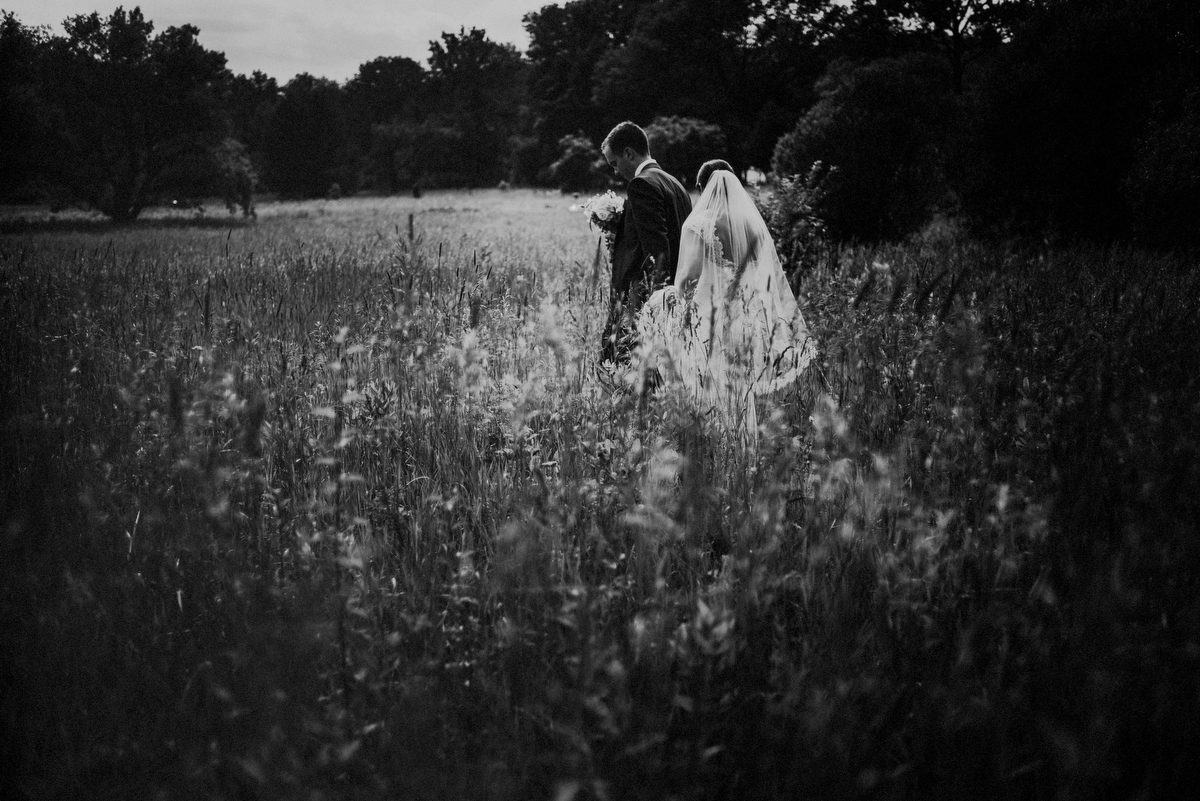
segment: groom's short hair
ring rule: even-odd
[[[623,121],[613,128],[602,143],[601,149],[609,148],[616,153],[620,153],[628,146],[640,155],[649,155],[648,137],[641,127],[630,121]]]

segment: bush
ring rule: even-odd
[[[828,189],[826,221],[833,236],[841,240],[897,239],[919,229],[950,197],[944,174],[944,151],[949,128],[949,111],[955,105],[945,67],[930,57],[885,58],[860,66],[845,61],[833,62],[816,87],[820,99],[776,145],[772,167],[778,175],[806,174],[817,161],[836,167],[838,176]]]
[[[1169,0],[1064,0],[1042,4],[1016,32],[1008,45],[979,64],[975,81],[974,159],[967,166],[971,179],[960,188],[963,207],[980,231],[1109,241],[1134,235],[1145,239],[1174,238],[1174,199],[1189,197],[1184,170],[1188,169],[1188,123],[1182,111],[1198,83],[1196,55],[1200,35],[1196,4]]]
[[[687,187],[693,186],[698,169],[705,161],[724,157],[726,145],[725,135],[719,126],[696,119],[684,117],[658,117],[646,129],[652,155],[664,170],[673,175]]]
[[[1193,95],[1175,120],[1152,122],[1136,150],[1133,165],[1124,187],[1132,218],[1133,234],[1146,242],[1162,246],[1176,246],[1200,243],[1200,224],[1197,220],[1196,209],[1200,207],[1200,96]]]
[[[531,137],[514,134],[508,137],[506,144],[506,155],[504,167],[504,180],[511,185],[532,185],[537,182],[539,149],[538,141],[535,137]]]
[[[464,136],[458,129],[429,123],[397,123],[373,126],[373,159],[376,163],[390,165],[389,183],[393,189],[424,189],[465,187],[473,185],[472,169],[464,153]]]
[[[591,139],[579,134],[563,136],[559,141],[560,157],[549,166],[550,179],[564,192],[576,192],[587,191],[604,183],[598,164],[603,162],[602,155]]]
[[[236,139],[227,138],[213,150],[211,156],[215,168],[217,191],[231,214],[240,209],[244,217],[256,216],[253,200],[253,192],[258,181],[258,177],[244,145]]]
[[[323,197],[331,183],[339,183],[348,194],[358,188],[354,148],[341,98],[341,90],[335,82],[302,74],[288,83],[271,119],[268,136],[264,144],[265,178],[270,187],[283,195],[298,197]]]
[[[757,194],[756,201],[775,242],[785,273],[791,274],[804,264],[812,264],[828,246],[828,229],[819,212],[819,208],[827,193],[827,184],[834,173],[819,162],[815,162],[806,174],[781,177],[770,190]]]

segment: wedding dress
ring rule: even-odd
[[[682,384],[697,404],[701,414],[719,416],[727,430],[753,445],[757,431],[756,396],[782,389],[800,377],[815,356],[816,348],[785,276],[767,226],[751,198],[732,171],[714,171],[682,229],[676,283],[652,294],[639,313],[638,328],[644,354],[668,383]]]

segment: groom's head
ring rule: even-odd
[[[646,132],[633,122],[625,121],[615,126],[602,143],[602,152],[607,162],[626,180],[632,180],[638,166],[649,157],[649,146]]]

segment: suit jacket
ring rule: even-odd
[[[682,224],[691,211],[692,203],[687,190],[672,176],[661,169],[656,162],[650,161],[640,174],[629,182],[622,224],[615,241],[612,269],[612,298],[614,303],[626,298],[629,291],[648,277],[652,286],[673,283],[677,267]],[[666,254],[666,264],[655,265],[656,276],[651,274],[651,258],[658,259]],[[638,291],[629,305],[637,307],[644,298]]]

